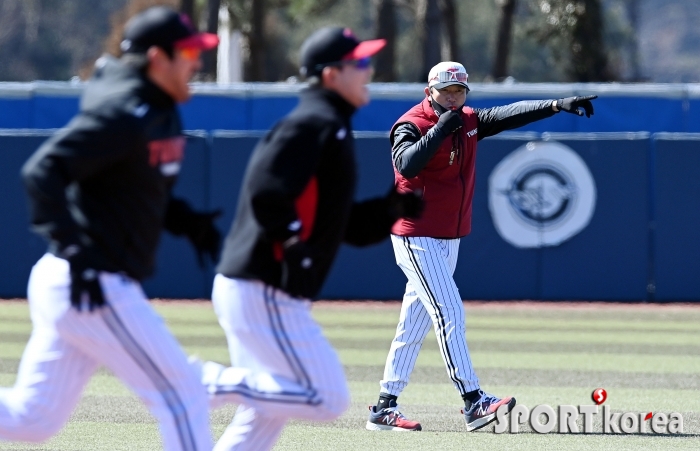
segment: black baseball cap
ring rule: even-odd
[[[374,55],[386,45],[386,40],[382,39],[359,41],[355,36],[350,28],[336,27],[326,27],[316,31],[305,40],[300,51],[300,74],[307,77],[319,75],[324,67],[348,61],[360,59]]]
[[[217,46],[219,42],[218,35],[210,33],[201,33],[196,30],[187,16],[165,6],[155,6],[147,9],[131,18],[125,26],[123,37],[120,47],[124,53],[144,53],[152,46],[157,46],[169,52],[176,48],[198,48],[202,50],[210,50]]]

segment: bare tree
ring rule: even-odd
[[[572,28],[572,38],[570,47],[572,58],[572,64],[569,72],[573,80],[579,82],[611,81],[617,78],[610,73],[602,31],[604,27],[601,4],[600,0],[584,0],[576,6],[577,18]]]
[[[456,6],[454,0],[440,0],[438,3],[442,18],[443,28],[445,32],[442,38],[441,55],[443,60],[459,61],[459,40],[457,23],[458,17]]]
[[[644,80],[640,66],[639,43],[639,18],[640,0],[627,0],[626,5],[628,18],[633,34],[630,45],[629,51],[631,71],[631,81],[640,81]]]
[[[421,48],[423,53],[422,58],[422,65],[420,75],[420,81],[424,81],[432,67],[441,61],[441,15],[438,0],[418,0],[416,22],[419,48]]]
[[[290,72],[289,68],[296,65],[290,63],[283,47],[288,37],[277,34],[275,29],[270,25],[276,22],[273,15],[268,14],[276,9],[284,9],[292,24],[298,22],[321,16],[339,0],[220,0],[222,5],[228,7],[231,29],[240,31],[242,39],[243,77],[245,81],[261,81],[276,80],[281,72]]]
[[[251,5],[249,29],[245,35],[247,41],[248,57],[244,69],[244,76],[246,81],[261,81],[265,80],[265,61],[264,61],[266,45],[265,26],[265,17],[267,0],[253,0]]]
[[[381,82],[393,82],[397,79],[395,67],[395,50],[397,35],[397,29],[395,5],[394,0],[373,0],[373,4],[375,12],[375,37],[386,39],[387,43],[385,47],[375,58],[376,59],[374,80]]]
[[[517,4],[517,0],[495,0],[500,9],[500,15],[497,35],[496,52],[491,74],[494,80],[498,80],[502,79],[509,75],[508,70],[508,61],[511,45],[513,19]]]
[[[579,0],[575,2],[568,0],[531,0],[531,8],[541,15],[542,21],[529,31],[543,45],[547,45],[557,59],[567,62],[565,70],[570,81],[580,82],[613,81],[618,78],[609,66],[603,35],[604,25],[602,11],[601,0]]]
[[[6,0],[0,4],[0,45],[4,46],[8,45],[5,41],[14,36],[16,32],[20,30],[23,26],[23,22],[21,19],[26,17],[26,13],[23,12],[23,8],[28,8],[29,2],[23,3],[19,0]]]
[[[207,32],[215,34],[218,34],[219,16],[219,10],[221,6],[221,0],[207,0]],[[217,74],[217,51],[210,51],[203,54],[203,67],[202,71],[204,75],[204,78],[210,81],[215,81]]]

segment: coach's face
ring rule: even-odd
[[[425,92],[427,96],[432,96],[433,100],[446,109],[454,109],[461,108],[465,103],[467,95],[467,89],[461,85],[452,85],[439,89],[425,87]]]

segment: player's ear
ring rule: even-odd
[[[323,68],[321,75],[322,85],[327,88],[331,88],[335,87],[337,77],[338,73],[338,68],[331,66],[327,66]]]
[[[430,88],[425,86],[424,91],[427,97],[430,97]]]
[[[150,66],[160,65],[164,62],[169,59],[168,55],[162,48],[155,46],[150,46],[146,53],[146,56],[148,60]]]

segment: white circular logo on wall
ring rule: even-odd
[[[497,231],[504,240],[517,247],[524,248],[534,248],[558,245],[577,234],[588,225],[595,209],[596,191],[594,180],[585,163],[577,153],[561,143],[548,141],[539,141],[528,143],[512,152],[499,163],[489,177],[489,208]]]

